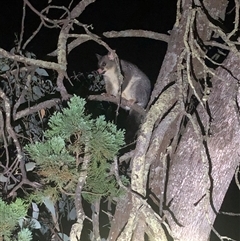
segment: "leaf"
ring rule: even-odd
[[[2,72],[4,72],[10,69],[9,65],[4,65],[1,69]]]
[[[0,182],[7,182],[8,178],[6,178],[1,172],[0,177]]]
[[[51,80],[47,79],[46,81],[45,79],[45,83],[49,85],[50,86],[52,87],[50,88],[54,88],[53,84]]]
[[[43,200],[43,202],[47,208],[49,210],[51,214],[53,219],[55,220],[57,219],[55,210],[53,201],[48,197],[44,197]]]
[[[18,223],[21,229],[22,229],[24,224],[25,218],[24,216],[22,219],[21,217],[18,221]]]
[[[43,119],[46,114],[46,113],[45,109],[41,109],[40,112],[41,118]]]
[[[32,214],[32,218],[37,220],[39,215],[39,209],[37,204],[33,202],[32,203],[32,208],[33,210]]]
[[[7,186],[7,190],[10,190],[14,188],[15,184],[11,184]]]
[[[41,68],[37,68],[35,71],[38,75],[43,76],[49,76],[49,75],[46,70]]]
[[[70,212],[68,214],[68,220],[75,220],[76,218],[76,211],[75,207],[73,208],[72,208]]]
[[[35,94],[37,98],[39,98],[43,96],[44,96],[44,95],[41,90],[38,86],[33,86],[32,90],[34,94]]]
[[[66,241],[70,241],[70,239],[66,234],[62,233],[58,233],[58,236],[62,239],[60,240]]]
[[[32,228],[37,229],[41,229],[41,225],[38,220],[34,219],[32,219],[31,222],[32,225],[31,226]]]
[[[25,164],[26,171],[31,171],[36,167],[36,163],[34,162],[29,162]]]
[[[37,77],[36,76],[32,76],[32,81],[37,81]]]

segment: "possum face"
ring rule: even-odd
[[[102,56],[97,54],[96,57],[97,55],[98,61],[98,70],[97,70],[99,74],[105,75],[106,74],[107,76],[107,72],[110,72],[115,71],[116,66],[115,61],[110,59],[108,55]]]

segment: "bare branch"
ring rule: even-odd
[[[163,41],[167,43],[169,42],[169,38],[170,36],[166,34],[163,34],[150,31],[144,30],[137,30],[129,29],[131,30],[118,31],[120,32],[112,31],[103,33],[104,36],[110,38],[127,37],[140,37],[149,38],[151,39]]]
[[[83,208],[82,203],[82,199],[81,195],[83,187],[86,181],[87,175],[88,174],[87,171],[89,164],[90,160],[90,156],[87,154],[86,154],[83,161],[80,174],[79,175],[78,181],[75,194],[75,205],[77,216],[77,221],[74,225],[73,223],[70,233],[70,240],[72,241],[76,241],[80,240],[80,238],[83,226],[83,221],[84,221],[86,217]],[[88,153],[88,150],[85,150],[85,153]]]
[[[45,101],[42,102],[34,106],[27,108],[16,113],[16,118],[15,116],[14,120],[17,120],[23,117],[34,113],[41,110],[42,109],[50,108],[57,105],[61,100],[57,98],[53,98],[53,99]]]
[[[11,53],[1,48],[0,49],[0,55],[1,55],[9,59],[23,63],[29,65],[38,66],[43,68],[55,70],[59,72],[63,71],[64,73],[66,70],[66,66],[63,66],[59,64],[53,62],[49,62],[41,60],[38,60],[32,59],[18,55],[11,54]]]
[[[18,185],[15,186],[8,195],[8,197],[14,196],[16,192],[20,187],[21,189],[22,185],[26,184],[31,186],[37,188],[41,186],[40,184],[36,182],[32,182],[28,180],[26,173],[25,164],[24,158],[21,146],[15,132],[14,131],[11,125],[11,107],[10,102],[8,98],[2,90],[1,88],[0,91],[0,96],[3,100],[6,113],[6,128],[8,133],[11,137],[12,138],[16,148],[17,152],[17,162],[21,171],[21,174],[22,178]]]
[[[34,13],[40,17],[40,19],[53,24],[55,27],[58,23],[62,23],[64,21],[62,20],[52,20],[45,16],[32,6],[32,5],[28,0],[24,0],[24,2]]]
[[[134,110],[143,116],[147,115],[146,114],[146,111],[140,106],[136,104],[132,104],[128,102],[128,101],[123,98],[121,98],[121,103],[119,103],[120,101],[119,99],[113,96],[101,95],[91,95],[87,98],[90,100],[101,101],[111,102],[117,105],[120,105],[124,110],[126,107],[126,106],[133,110]]]

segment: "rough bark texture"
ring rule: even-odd
[[[126,194],[126,196],[125,196],[119,200],[117,205],[114,217],[111,222],[111,227],[109,236],[109,240],[116,240],[120,234],[123,228],[126,223],[126,220],[128,220],[130,211],[132,207],[131,200],[131,196],[130,194]]]
[[[238,106],[238,82],[240,75],[238,70],[239,58],[231,52],[222,64],[225,68],[220,67],[215,71],[211,69],[207,70],[213,76],[211,80],[212,84],[211,92],[206,103],[203,99],[205,90],[199,83],[199,79],[205,79],[207,66],[202,60],[206,57],[204,51],[200,50],[196,40],[196,36],[203,41],[209,41],[213,31],[217,31],[207,17],[210,16],[215,19],[224,18],[228,1],[224,0],[220,2],[210,1],[202,1],[194,4],[202,5],[201,11],[197,8],[192,9],[192,0],[181,1],[183,11],[171,33],[167,52],[150,100],[150,108],[138,139],[133,163],[131,189],[150,202],[157,218],[164,216],[170,228],[164,224],[169,233],[174,239],[182,241],[204,241],[208,240],[215,219],[239,162],[239,155],[238,150],[240,142],[239,113]],[[132,195],[129,199],[130,208],[127,208],[131,215],[123,214],[118,218],[120,209],[118,205],[114,221],[118,223],[119,218],[123,234],[132,224],[132,228],[139,224],[133,222],[134,217],[144,216],[141,206],[148,207],[143,203],[139,202],[137,208]],[[186,113],[184,104],[194,95],[199,101],[198,107],[191,112]],[[137,235],[132,231],[126,238],[136,240]],[[146,234],[150,233],[153,228],[146,223]],[[161,236],[158,240],[165,240],[167,237]],[[110,231],[114,234],[114,226]],[[149,220],[154,220],[152,215]]]
[[[197,131],[189,120],[185,132],[181,133],[181,139],[174,154],[174,148],[171,149],[171,153],[164,151],[167,141],[171,144],[171,140],[174,136],[172,128],[178,131],[178,121],[173,122],[171,128],[168,129],[169,137],[164,133],[165,137],[165,141],[160,144],[158,156],[151,167],[150,174],[150,189],[161,205],[165,205],[165,213],[172,231],[173,237],[182,240],[200,241],[208,239],[216,214],[220,207],[226,192],[231,181],[238,162],[239,130],[238,111],[236,103],[238,73],[236,71],[238,68],[239,60],[236,56],[230,55],[223,64],[234,74],[235,79],[226,71],[220,68],[216,73],[223,81],[216,77],[212,79],[213,87],[208,101],[210,117],[204,108],[200,104],[197,110],[193,122]],[[188,10],[189,2],[185,1],[185,11],[182,16],[179,27],[174,28],[171,34],[171,38],[167,53],[156,85],[152,96],[151,101],[164,89],[164,86],[173,81],[174,77],[173,71],[177,69],[177,63],[179,60],[179,56],[184,47],[183,41],[187,18],[191,12]],[[208,27],[205,16],[200,15],[197,23],[199,36],[204,40],[208,40],[211,32]],[[227,5],[227,1],[222,1],[222,5],[214,6],[214,2],[205,3],[210,13],[214,18],[221,17],[225,10]],[[203,73],[203,69],[197,59],[193,59],[195,76],[198,77]],[[203,137],[201,127],[206,129],[210,118],[212,118],[210,127],[211,137]],[[163,155],[167,155],[171,159],[168,163]],[[164,173],[168,166],[169,168],[168,173]]]
[[[239,123],[239,112],[237,108],[236,99],[238,88],[236,78],[240,79],[240,74],[238,70],[239,60],[236,56],[230,55],[227,59],[224,64],[233,74],[233,77],[226,70],[219,68],[217,75],[221,77],[224,81],[220,80],[217,76],[213,80],[213,89],[208,101],[212,118],[212,123],[210,128],[211,136],[205,139],[205,147],[193,129],[193,127],[190,122],[187,130],[184,134],[177,150],[172,159],[167,188],[167,202],[170,206],[169,208],[174,215],[175,221],[170,213],[167,213],[167,217],[175,237],[179,238],[179,240],[190,240],[195,241],[207,240],[211,230],[210,224],[213,224],[216,216],[214,210],[218,211],[221,205],[234,173],[239,161],[240,128]],[[206,122],[207,117],[202,108],[198,108],[198,114],[202,122]],[[200,152],[202,148],[207,148],[208,156]]]

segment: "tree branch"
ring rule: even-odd
[[[132,104],[127,101],[126,99],[122,98],[121,99],[121,104],[119,99],[113,96],[103,95],[91,95],[87,98],[90,100],[99,101],[104,101],[113,103],[117,105],[120,105],[124,110],[127,106],[128,107],[133,110],[137,112],[143,116],[145,116],[147,111],[140,106],[136,104]]]
[[[169,41],[170,36],[166,34],[163,34],[150,31],[142,30],[137,30],[129,29],[131,30],[118,31],[120,32],[115,31],[111,31],[103,33],[104,36],[110,38],[127,37],[141,37],[148,38],[156,40],[164,41],[164,42],[168,43]]]

